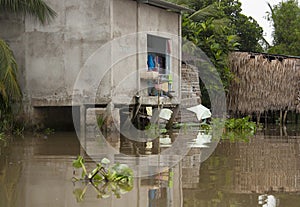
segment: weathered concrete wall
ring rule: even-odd
[[[73,90],[73,86],[79,72],[89,56],[99,47],[110,40],[110,27],[109,14],[110,0],[93,0],[88,3],[81,1],[72,1],[68,0],[62,1],[57,0],[47,1],[51,7],[57,12],[57,16],[51,24],[44,26],[33,22],[30,18],[26,18],[25,25],[25,39],[26,51],[25,55],[26,63],[26,73],[27,85],[26,89],[31,98],[36,99],[50,100],[48,101],[59,99],[57,104],[62,105],[69,105]],[[33,103],[33,105],[39,105],[39,103]]]
[[[167,11],[163,9],[129,0],[90,0],[89,2],[68,0],[45,0],[57,12],[57,16],[50,24],[42,25],[31,17],[18,17],[11,15],[1,14],[0,19],[1,25],[0,36],[9,42],[15,54],[20,70],[19,78],[24,97],[24,102],[29,114],[33,112],[33,107],[48,106],[71,106],[74,83],[87,60],[99,48],[113,39],[138,32],[145,32],[137,38],[126,39],[119,44],[111,46],[104,59],[109,63],[117,62],[98,85],[97,96],[101,98],[97,101],[101,104],[106,104],[110,99],[113,92],[118,95],[133,96],[140,85],[138,69],[147,69],[147,32],[154,32],[166,32],[165,36],[172,39],[172,55],[178,57],[178,38],[170,37],[170,33],[175,36],[179,34],[179,14]],[[171,64],[173,74],[180,75],[178,60],[174,59]],[[175,78],[174,83],[175,91],[179,91],[179,80]],[[133,51],[141,53],[139,55],[123,56]],[[86,80],[94,79],[92,72]],[[88,91],[83,95],[89,96]],[[98,66],[100,71],[102,66]]]
[[[172,59],[171,68],[171,73],[175,74],[174,77],[174,91],[179,92],[179,77],[178,50],[179,52],[178,43],[178,34],[180,34],[179,27],[179,14],[171,12],[152,6],[144,4],[138,4],[134,1],[114,0],[113,7],[113,22],[112,26],[113,34],[113,38],[115,39],[126,36],[126,38],[122,39],[120,44],[113,48],[113,54],[118,61],[116,65],[113,68],[113,84],[116,88],[116,96],[129,96],[131,97],[136,94],[137,88],[142,91],[146,86],[145,82],[139,78],[139,72],[147,70],[147,34],[151,34],[170,39],[172,48],[171,55],[176,57]],[[132,50],[138,55],[133,55],[126,57],[127,54],[132,54]],[[145,93],[141,93],[142,97],[147,95]],[[133,33],[137,33],[137,35],[133,35]],[[117,90],[121,88],[123,90]],[[178,93],[175,95],[179,96]]]

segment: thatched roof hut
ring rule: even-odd
[[[230,66],[232,71],[235,75],[235,79],[233,80],[229,90],[228,99],[228,107],[230,112],[238,112],[246,114],[250,114],[256,112],[262,112],[272,110],[295,110],[300,111],[300,62],[300,57],[285,56],[279,55],[273,55],[262,53],[238,52],[233,52],[230,56]]]

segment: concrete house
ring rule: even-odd
[[[14,52],[19,66],[19,79],[24,96],[25,113],[30,120],[72,125],[72,106],[93,105],[103,107],[112,102],[116,106],[133,103],[133,97],[138,94],[143,105],[156,105],[158,100],[157,95],[163,91],[169,96],[160,97],[165,104],[178,104],[180,99],[181,41],[181,12],[188,10],[186,8],[161,0],[95,0],[83,1],[61,0],[49,0],[45,1],[57,12],[57,17],[50,23],[46,25],[41,25],[30,17],[23,18],[5,14],[0,17],[1,25],[0,36],[8,41]]]

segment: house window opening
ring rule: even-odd
[[[149,77],[148,82],[148,96],[166,96],[171,97],[170,91],[172,91],[172,87],[171,64],[170,58],[171,52],[171,40],[166,38],[161,37],[152,35],[147,35],[147,62],[148,70],[147,72]]]

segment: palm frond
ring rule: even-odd
[[[4,84],[0,82],[0,101],[2,99],[4,103],[5,101],[5,104],[8,100],[8,96],[7,96]]]
[[[0,0],[0,11],[6,11],[16,13],[23,13],[26,15],[30,15],[37,18],[42,24],[46,24],[44,23],[49,22],[56,16],[56,12],[51,8],[42,0]]]
[[[17,65],[12,51],[9,46],[4,40],[0,39],[0,90],[0,95],[2,96],[3,100],[20,100],[21,96],[21,91],[19,85],[17,81]]]
[[[225,17],[218,19],[213,19],[213,21],[212,22],[215,28],[215,30],[216,32],[221,34],[222,33],[223,33],[224,28],[229,26],[230,22],[231,22],[229,18]]]
[[[191,15],[190,16],[189,18],[194,20],[197,21],[201,21],[206,19],[210,17],[218,17],[219,15],[219,10],[217,6],[215,5],[217,4],[212,4],[208,6],[195,12]]]

